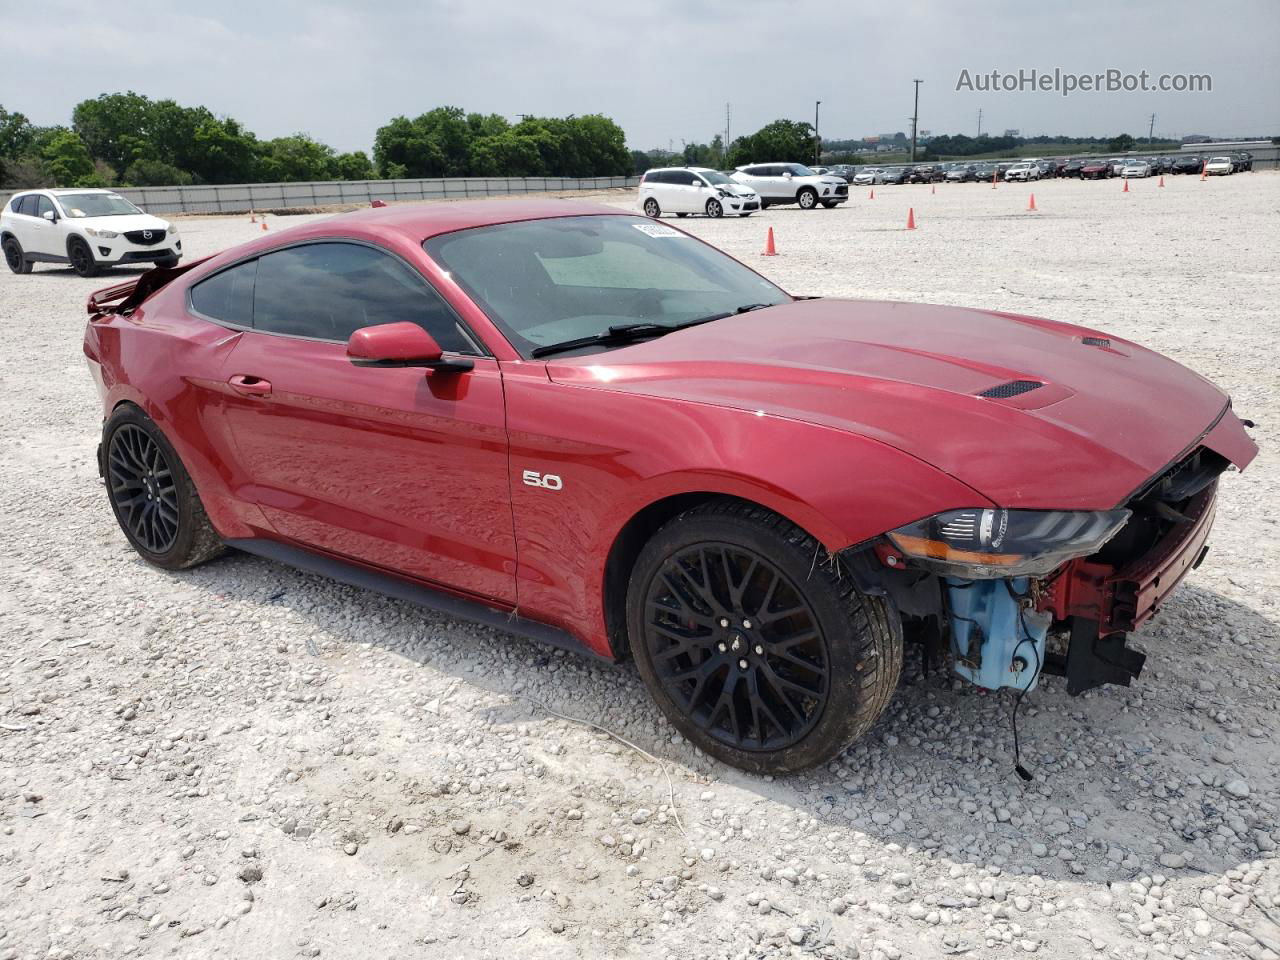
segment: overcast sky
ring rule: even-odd
[[[42,125],[67,122],[78,100],[127,89],[234,116],[263,138],[304,131],[341,150],[370,149],[376,128],[391,117],[449,104],[484,113],[558,115],[600,112],[616,119],[634,149],[707,140],[725,127],[725,102],[731,103],[734,137],[780,117],[812,121],[814,100],[821,99],[823,139],[909,130],[913,78],[920,78],[920,128],[938,133],[976,133],[979,107],[985,132],[1016,128],[1024,134],[1145,134],[1153,111],[1157,136],[1280,134],[1280,0],[890,0],[881,3],[795,0],[378,0],[366,4],[336,0],[269,0],[184,4],[163,0],[106,4],[44,0],[33,4],[0,0],[0,31],[9,38],[0,57],[0,103]],[[1210,74],[1212,93],[989,93],[956,90],[959,76],[1033,69],[1083,74],[1106,71]]]

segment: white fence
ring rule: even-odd
[[[586,191],[637,186],[640,178],[616,176],[579,178],[507,177],[306,182],[119,188],[119,193],[152,214],[194,213],[226,213],[345,204],[368,204],[374,200],[397,201],[459,199],[500,195]],[[0,192],[0,206],[17,191]]]

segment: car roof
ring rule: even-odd
[[[395,233],[416,245],[431,237],[459,230],[517,222],[564,217],[600,215],[633,216],[637,214],[621,208],[577,200],[520,197],[486,200],[411,203],[375,208],[366,208],[309,223],[288,231],[294,236],[333,234],[335,230],[352,232]]]
[[[43,191],[55,196],[93,194],[118,194],[116,190],[100,188],[84,188],[80,189],[72,188],[55,188]]]

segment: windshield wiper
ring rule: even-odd
[[[643,322],[610,326],[606,332],[536,347],[530,353],[530,357],[537,358],[588,346],[607,344],[625,344],[661,336],[671,332],[772,306],[771,304],[757,303],[740,306],[732,311],[723,312],[674,324],[663,324]]]
[[[677,325],[669,325],[645,322],[610,326],[606,332],[536,347],[530,353],[531,357],[536,358],[556,353],[598,344],[622,344],[659,336],[677,329]]]

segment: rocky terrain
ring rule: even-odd
[[[917,958],[921,957],[1280,958],[1280,529],[1277,525],[1280,303],[1279,173],[1251,173],[1200,184],[1194,176],[1120,186],[1063,181],[1034,184],[1039,213],[1025,212],[1027,187],[884,187],[835,211],[778,209],[744,220],[674,220],[799,293],[927,300],[1017,311],[1097,326],[1164,351],[1230,390],[1264,452],[1246,473],[1225,476],[1212,552],[1136,643],[1150,658],[1138,683],[1070,699],[1055,678],[1026,699],[1018,726],[1031,783],[1012,772],[1011,702],[908,662],[901,689],[874,732],[829,767],[780,781],[751,777],[701,757],[663,721],[629,664],[610,668],[237,553],[178,576],[144,566],[117,531],[93,462],[101,413],[79,349],[87,293],[111,283],[40,265],[31,276],[0,275],[0,544],[0,960],[146,957]],[[183,219],[186,250],[194,257],[256,236],[243,218]],[[757,256],[772,224],[781,256]],[[920,229],[902,230],[911,205]]]

